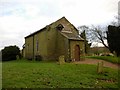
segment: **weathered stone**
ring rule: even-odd
[[[60,65],[65,63],[64,55],[61,55],[59,58],[59,63]]]
[[[16,55],[16,59],[19,60],[20,59],[19,55]]]
[[[98,62],[97,71],[98,75],[100,73],[103,73],[103,60],[102,62]]]
[[[62,17],[62,18],[54,22],[39,30],[25,37],[25,58],[29,59],[33,59],[34,60],[36,55],[40,55],[42,58],[42,60],[54,60],[58,61],[59,57],[59,56],[64,55],[64,57],[65,61],[69,62],[70,60],[75,59],[76,61],[80,61],[80,56],[81,58],[84,53],[84,47],[85,49],[84,43],[84,39],[79,36],[79,33],[77,29],[64,17]],[[79,48],[76,48],[77,47]]]

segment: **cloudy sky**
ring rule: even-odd
[[[6,46],[12,45],[16,45],[20,47],[21,49],[24,42],[24,37],[49,24],[64,16],[73,24],[77,27],[81,25],[92,25],[90,24],[99,25],[104,25],[109,23],[114,20],[114,16],[116,16],[118,12],[118,1],[120,0],[0,0],[0,50],[4,48]]]

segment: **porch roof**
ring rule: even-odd
[[[67,33],[61,32],[62,35],[69,39],[74,40],[85,40],[82,38],[78,35],[76,35],[72,33]]]

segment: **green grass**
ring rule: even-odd
[[[2,87],[5,88],[118,88],[118,71],[115,69],[108,68],[104,68],[104,73],[102,74],[97,74],[96,69],[97,71],[97,69],[96,65],[92,65],[80,64],[67,63],[60,65],[55,62],[42,62],[30,61],[22,60],[19,60],[15,61],[3,62],[2,67]]]
[[[98,59],[108,61],[113,63],[120,64],[120,57],[107,56],[86,56],[86,58]]]

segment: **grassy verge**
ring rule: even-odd
[[[98,59],[108,61],[113,63],[120,64],[120,57],[107,56],[86,56],[86,58]]]
[[[23,60],[18,60],[20,61],[14,61],[4,62],[2,65],[2,76],[3,74],[2,81],[2,87],[5,88],[118,88],[118,71],[115,69],[108,68],[104,68],[104,73],[102,74],[97,74],[96,69],[97,71],[97,69],[96,65],[77,64],[68,63],[61,65],[60,65],[55,62],[48,62],[50,63],[45,62],[41,62],[31,61],[31,62]]]

